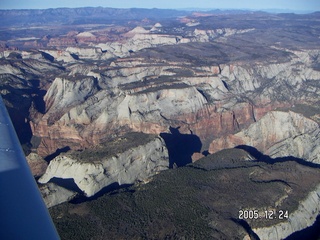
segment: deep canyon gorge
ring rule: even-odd
[[[0,16],[5,20],[0,25],[0,93],[6,105],[30,166],[62,239],[119,239],[232,239],[293,239],[309,229],[310,238],[320,236],[320,232],[314,230],[319,226],[320,200],[320,42],[319,12],[308,14],[279,14],[246,11],[240,12],[227,11],[195,12],[153,9],[146,11],[139,9],[81,8],[76,9],[19,10],[0,10]],[[283,219],[239,219],[239,210],[256,210],[260,212],[288,210],[289,216]]]

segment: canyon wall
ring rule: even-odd
[[[276,158],[289,156],[307,160],[314,163],[320,164],[319,131],[320,131],[318,123],[299,114],[290,111],[288,112],[272,111],[268,113],[258,121],[252,124],[247,128],[235,134],[228,135],[214,140],[210,145],[209,151],[212,153],[225,148],[229,148],[244,145],[253,147],[262,153],[271,157]]]
[[[289,214],[289,217],[286,222],[283,222],[269,227],[255,228],[252,229],[258,236],[261,240],[273,239],[276,240],[284,239],[292,234],[292,233],[297,232],[311,226],[315,223],[317,217],[320,213],[320,184],[314,190],[310,192],[306,198],[300,202],[297,210]]]
[[[168,152],[164,142],[160,136],[144,145],[128,149],[126,151],[117,153],[109,157],[104,156],[98,157],[96,161],[90,161],[86,159],[79,160],[75,157],[64,155],[58,156],[50,162],[45,174],[39,179],[39,183],[48,183],[52,178],[73,179],[75,183],[84,194],[88,197],[92,196],[104,188],[112,184],[124,185],[131,184],[137,181],[143,181],[163,170],[168,169],[169,163]],[[98,153],[92,153],[93,155]]]
[[[46,111],[42,117],[31,121],[31,127],[34,135],[41,138],[41,142],[38,148],[38,153],[42,156],[48,155],[63,147],[68,146],[74,149],[89,147],[91,143],[97,144],[107,135],[120,134],[125,131],[139,131],[158,134],[168,131],[169,127],[179,127],[182,133],[192,133],[198,135],[203,143],[203,150],[208,149],[210,142],[214,139],[221,136],[234,133],[248,126],[259,119],[271,110],[285,107],[290,108],[296,103],[303,103],[310,104],[319,90],[310,86],[320,79],[319,72],[311,69],[306,62],[299,71],[292,67],[298,63],[302,64],[301,58],[296,55],[290,61],[279,64],[269,64],[263,65],[259,63],[252,66],[247,64],[208,66],[199,68],[191,66],[188,70],[179,62],[168,62],[160,64],[159,59],[147,64],[144,59],[123,59],[116,61],[104,70],[98,71],[91,67],[84,69],[77,64],[72,67],[72,72],[67,76],[55,78],[44,97]]]

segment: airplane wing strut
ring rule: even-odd
[[[28,165],[6,108],[0,95],[0,239],[10,239],[15,240],[32,239],[36,240],[53,239],[51,240],[60,239],[38,188],[35,180]]]

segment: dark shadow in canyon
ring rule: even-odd
[[[46,91],[40,89],[40,80],[36,79],[32,79],[28,81],[31,83],[32,87],[28,85],[24,88],[20,88],[7,85],[0,86],[1,90],[5,90],[9,92],[1,97],[10,104],[6,104],[7,109],[13,125],[17,134],[19,140],[23,148],[25,155],[27,155],[30,153],[32,146],[31,147],[32,132],[29,121],[30,116],[30,109],[33,103],[37,111],[41,113],[45,113],[45,104],[43,98],[46,92]]]
[[[164,140],[166,144],[168,150],[169,156],[169,168],[173,168],[175,166],[179,167],[184,166],[192,162],[192,155],[196,152],[201,152],[202,144],[200,139],[197,135],[191,134],[181,134],[179,130],[180,127],[174,128],[170,126],[170,133],[161,133],[160,135]]]
[[[293,240],[304,239],[315,240],[319,240],[320,238],[320,217],[319,215],[316,219],[315,223],[311,226],[304,229],[296,232],[290,235],[289,237],[285,238],[285,240]]]
[[[25,120],[29,117],[25,113],[25,112],[15,108],[7,107],[7,110],[8,112],[13,125],[19,140],[22,145],[30,143],[30,140],[32,136],[32,131],[29,122]]]
[[[282,157],[272,158],[269,156],[264,154],[254,147],[246,145],[241,145],[234,147],[236,148],[244,150],[247,152],[252,156],[258,161],[266,162],[267,163],[272,164],[280,162],[294,161],[299,164],[309,167],[316,168],[320,168],[320,164],[309,162],[303,159],[292,156],[288,156]]]
[[[251,240],[260,240],[259,236],[253,231],[251,227],[246,221],[242,219],[238,219],[232,218],[231,220],[242,227],[243,227],[250,237]]]
[[[128,188],[134,184],[126,184],[120,185],[116,182],[114,183],[109,185],[103,188],[93,196],[89,197],[86,197],[81,190],[79,190],[83,193],[76,196],[76,197],[69,201],[70,203],[74,204],[78,204],[89,201],[95,200],[104,195],[105,194],[110,193],[110,195],[118,194],[120,191],[133,192],[135,191]],[[60,186],[62,186],[61,184]]]
[[[208,150],[207,150],[205,150],[201,153],[205,156],[211,155],[210,154]]]
[[[48,163],[53,159],[58,156],[62,153],[65,153],[69,151],[70,150],[72,149],[68,146],[65,147],[57,149],[54,153],[53,153],[45,157],[44,160],[48,162]]]
[[[60,186],[64,188],[78,193],[82,195],[83,193],[83,191],[78,187],[76,183],[75,183],[73,178],[64,179],[55,177],[53,177],[49,182]]]
[[[32,84],[33,90],[33,95],[34,93],[33,100],[34,106],[37,111],[42,114],[46,113],[45,112],[45,106],[44,97],[47,91],[40,89],[40,80],[38,79],[33,79],[28,81]]]
[[[304,166],[310,167],[313,168],[320,168],[320,164],[309,162],[303,159],[292,156],[280,157],[276,158],[272,158],[269,156],[265,155],[255,148],[251,146],[245,145],[240,145],[235,148],[246,150],[245,151],[247,152],[259,161],[265,162],[271,164],[277,163],[278,162],[282,162],[293,161]],[[313,240],[320,239],[320,217],[319,215],[313,225],[306,228],[300,231],[298,231],[285,238],[286,240],[307,239]]]
[[[24,144],[30,141],[32,134],[31,127],[26,119],[28,119],[29,113],[29,109],[31,105],[31,99],[23,95],[25,94],[29,94],[33,93],[29,89],[17,90],[10,86],[2,86],[0,90],[7,90],[8,94],[2,95],[3,100],[8,102],[10,105],[6,104],[6,107],[13,125],[18,137],[21,144]]]
[[[51,62],[54,62],[54,57],[51,55],[45,52],[40,51],[41,54],[43,58]]]
[[[118,194],[121,190],[121,192],[125,191],[130,192],[134,192],[134,190],[130,190],[130,188],[128,188],[134,184],[126,184],[120,185],[116,182],[109,185],[103,188],[98,192],[94,195],[90,197],[85,196],[83,191],[78,187],[73,178],[68,178],[66,179],[54,177],[48,181],[57,185],[64,188],[72,191],[78,193],[74,198],[69,201],[69,203],[75,204],[79,204],[85,202],[95,200],[104,195],[105,194],[110,193],[110,195]]]

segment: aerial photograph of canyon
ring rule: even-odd
[[[31,234],[42,231],[46,239],[80,240],[127,239],[151,239],[208,240],[212,239],[271,240],[320,239],[320,0],[248,0],[150,1],[146,0],[92,1],[77,0],[35,1],[0,0],[0,105],[5,107],[10,118],[0,118],[0,239],[44,239]],[[23,175],[14,172],[10,153],[15,154],[15,147],[20,149],[19,159],[27,163],[29,174],[55,232],[54,236],[32,222],[38,211],[37,203],[30,210],[25,199],[35,194],[18,188],[12,183],[16,180],[25,181]],[[32,216],[8,207],[3,188],[15,191],[18,197],[11,197],[12,203],[33,212]],[[1,119],[10,119],[19,140],[14,146],[7,147],[8,138],[4,129],[8,124]],[[25,229],[15,220],[9,221],[7,215],[18,216],[19,212],[31,224]]]

